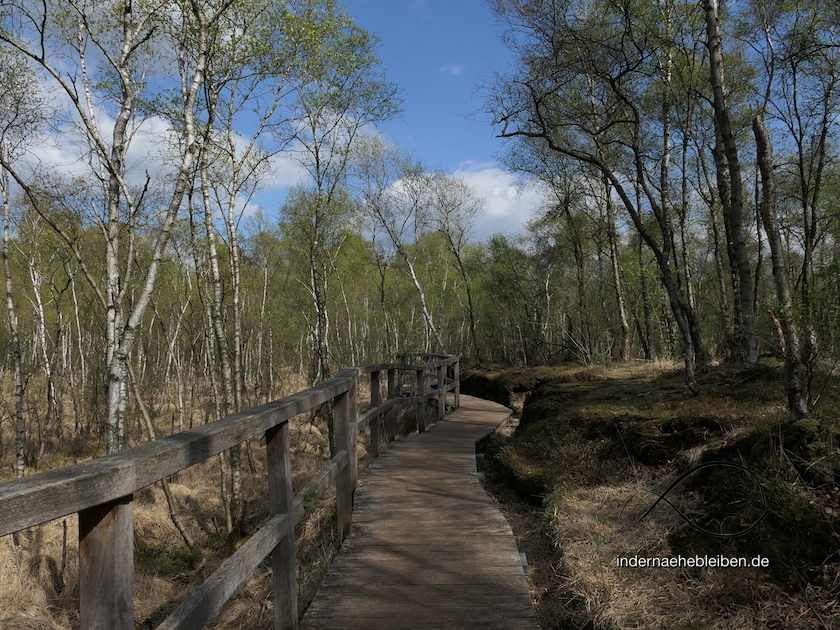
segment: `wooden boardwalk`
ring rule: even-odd
[[[460,409],[427,431],[395,442],[365,473],[356,492],[352,530],[301,624],[303,630],[375,630],[379,629],[446,630],[478,628],[503,630],[536,629],[536,621],[522,564],[511,529],[479,483],[475,463],[475,443],[503,423],[511,412],[499,404],[463,395]]]

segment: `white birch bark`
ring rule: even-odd
[[[17,313],[13,296],[13,282],[10,261],[9,243],[10,235],[11,211],[9,203],[9,179],[8,174],[4,169],[0,174],[0,195],[2,199],[4,224],[3,229],[2,254],[5,283],[5,290],[6,308],[11,336],[11,347],[13,360],[15,408],[15,459],[14,469],[16,478],[22,478],[25,473],[25,454],[26,420],[24,412],[24,391],[21,347],[19,334]],[[4,150],[0,145],[0,151]]]

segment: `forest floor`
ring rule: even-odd
[[[513,408],[520,424],[512,435],[497,434],[486,448],[486,484],[509,520],[529,563],[529,577],[541,629],[660,629],[677,630],[840,629],[840,385],[819,374],[813,384],[823,393],[811,419],[789,422],[780,366],[768,363],[747,372],[714,367],[699,375],[697,395],[685,389],[681,371],[674,366],[643,364],[612,366],[469,370],[464,375],[464,392],[497,400]],[[765,567],[618,567],[617,558],[677,559],[764,558]],[[681,476],[696,467],[651,510],[647,511]]]

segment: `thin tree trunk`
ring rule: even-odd
[[[651,316],[650,299],[647,286],[646,273],[642,258],[643,247],[641,241],[639,243],[638,252],[640,275],[640,284],[642,307],[642,323],[637,319],[637,327],[640,337],[643,353],[645,360],[652,360],[654,355],[652,345],[652,335]]]
[[[775,176],[773,172],[772,147],[762,116],[758,115],[753,118],[752,126],[757,148],[757,159],[762,181],[762,193],[760,206],[761,216],[771,253],[772,267],[777,297],[780,307],[778,312],[785,343],[785,367],[788,407],[795,420],[809,416],[809,409],[803,393],[801,369],[801,352],[799,336],[793,313],[794,307],[790,281],[785,261],[776,207]]]
[[[177,529],[188,548],[193,549],[195,545],[194,541],[180,518],[175,501],[170,488],[168,479],[164,478],[160,482],[162,488],[167,502],[170,518],[173,524]],[[134,373],[133,368],[129,362],[128,367],[132,390],[148,435],[149,441],[157,440],[155,428],[147,407],[142,397],[140,390],[138,381]]]
[[[450,243],[452,253],[455,257],[458,270],[464,281],[467,300],[467,306],[469,322],[469,331],[475,357],[479,361],[481,361],[482,354],[478,344],[477,331],[474,302],[472,292],[472,282],[465,265],[461,253]]]
[[[30,279],[32,283],[36,320],[36,328],[41,354],[40,358],[43,366],[46,388],[48,415],[52,421],[60,444],[62,440],[63,429],[62,424],[63,420],[61,410],[57,398],[52,366],[49,356],[46,328],[46,316],[43,301],[41,294],[42,276],[36,265],[34,260],[30,260],[29,265]]]
[[[222,399],[219,389],[217,372],[220,368],[221,360],[217,360],[213,349],[219,347],[213,341],[215,334],[213,307],[213,299],[205,295],[201,281],[198,285],[198,294],[203,306],[202,312],[204,327],[204,334],[205,378],[210,382],[211,396],[215,413],[213,419],[218,419],[224,416],[227,403],[223,406]],[[224,452],[218,454],[220,469],[220,494],[222,500],[226,531],[230,534],[233,530],[234,521],[231,509],[231,502],[227,487],[227,469]],[[201,277],[208,273],[200,261],[198,250],[198,238],[197,229],[194,218],[196,213],[191,196],[188,201],[189,209],[190,229],[194,263],[197,274]],[[206,408],[206,421],[210,421],[210,409]]]
[[[11,214],[8,200],[9,182],[8,174],[4,169],[0,175],[0,193],[2,193],[4,224],[3,231],[2,254],[4,269],[7,313],[11,336],[11,347],[14,366],[15,416],[15,474],[17,478],[22,478],[25,473],[25,437],[26,421],[24,413],[24,391],[22,367],[22,358],[17,316],[13,296],[13,284],[10,261],[9,248]]]
[[[236,401],[235,386],[230,354],[224,323],[223,304],[223,290],[217,249],[215,229],[212,220],[212,208],[209,190],[208,166],[206,153],[202,153],[199,159],[200,163],[201,192],[203,200],[205,233],[213,293],[210,303],[212,319],[212,326],[218,351],[217,358],[220,364],[224,406],[224,415],[232,415],[236,410]],[[241,469],[241,444],[230,448],[231,486],[231,503],[233,524],[238,524],[242,518],[243,508]]]
[[[427,324],[428,330],[434,337],[436,344],[436,348],[438,352],[444,352],[444,345],[438,329],[434,322],[428,307],[424,289],[416,273],[414,266],[400,245],[400,251],[408,267],[409,274],[418,293],[420,299],[422,314]]]
[[[607,225],[612,276],[619,318],[619,328],[620,332],[619,345],[619,361],[629,361],[631,354],[631,346],[630,329],[621,278],[622,274],[618,248],[614,212],[611,199],[611,190],[608,181],[605,181],[606,189],[606,203]]]
[[[240,252],[237,228],[234,213],[234,198],[228,204],[226,220],[230,250],[230,261],[232,288],[232,307],[234,330],[232,359],[233,358],[234,403],[236,410],[242,410],[242,395],[244,388],[242,349],[243,344],[242,325],[241,284],[241,271]]]
[[[696,310],[694,291],[693,287],[691,267],[689,263],[689,251],[687,239],[687,224],[689,203],[688,178],[686,174],[687,170],[688,154],[688,136],[683,141],[682,147],[681,166],[682,173],[681,198],[681,209],[679,213],[680,240],[682,259],[682,266],[685,283],[686,297],[688,305],[692,310]]]
[[[254,372],[255,390],[255,405],[261,404],[263,373],[263,353],[265,330],[265,319],[268,289],[268,262],[265,258],[263,261],[263,287],[261,300],[259,324],[257,339],[257,345],[255,362],[256,368]]]
[[[743,186],[737,148],[729,117],[729,112],[725,97],[723,71],[723,58],[719,25],[717,0],[703,0],[706,22],[710,63],[710,75],[712,86],[715,127],[723,147],[719,160],[725,164],[729,182],[721,186],[721,198],[732,246],[731,251],[731,265],[738,278],[735,294],[738,310],[737,345],[741,359],[747,366],[758,363],[758,346],[756,332],[755,307],[752,272],[743,224],[744,219]],[[718,168],[719,175],[723,172],[724,168]]]

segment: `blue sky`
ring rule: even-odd
[[[432,168],[439,168],[466,181],[485,199],[485,212],[473,230],[474,238],[483,240],[498,231],[512,233],[531,217],[531,210],[539,201],[536,191],[529,188],[522,190],[516,176],[505,170],[495,156],[504,147],[483,109],[480,87],[491,72],[509,68],[511,57],[501,38],[501,31],[484,0],[343,0],[346,11],[358,25],[380,38],[378,53],[389,79],[400,87],[404,94],[404,111],[398,119],[378,126],[380,132],[399,147],[414,152]]]
[[[342,0],[345,9],[358,25],[380,38],[379,54],[388,79],[398,85],[404,95],[404,111],[399,117],[376,128],[390,142],[419,156],[430,169],[438,169],[464,180],[484,202],[484,211],[477,219],[471,234],[473,240],[485,240],[496,232],[513,233],[521,230],[541,201],[534,187],[524,187],[518,176],[504,168],[495,156],[504,148],[484,111],[480,87],[494,71],[506,71],[512,58],[501,40],[501,31],[484,0]],[[252,200],[243,200],[243,213],[248,217],[260,207],[270,221],[275,220],[288,190],[306,176],[292,154],[279,154],[274,161],[274,168]],[[128,155],[133,175],[141,181],[145,172],[157,173],[164,163],[160,160],[162,141],[171,131],[170,125],[158,116],[142,122]],[[86,174],[85,144],[78,146],[57,134],[52,142],[31,148],[35,162],[50,164],[69,174]],[[105,108],[98,114],[98,124],[106,137],[115,122]],[[48,78],[44,85],[44,93],[61,93]]]
[[[501,41],[494,17],[481,0],[344,0],[347,11],[359,25],[380,38],[379,54],[389,79],[398,84],[405,94],[405,110],[400,119],[380,126],[381,131],[402,148],[414,151],[432,165],[451,170],[466,162],[489,162],[501,145],[482,110],[483,102],[477,89],[489,71],[507,66],[511,57]]]

